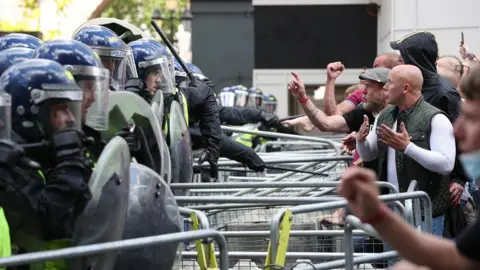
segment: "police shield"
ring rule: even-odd
[[[127,221],[122,239],[128,239],[174,233],[183,231],[182,221],[175,198],[165,181],[156,173],[151,169],[140,164],[132,163],[130,167],[130,186],[129,203],[127,215]],[[120,252],[114,270],[125,270],[135,269],[154,270],[171,269],[175,261],[177,253],[178,243],[151,246],[139,249],[126,250]]]
[[[149,150],[149,154],[151,154],[151,161],[147,164],[143,164],[149,166],[163,176],[162,170],[161,151],[163,137],[159,121],[153,112],[150,105],[145,100],[135,93],[125,91],[111,92],[109,98],[109,129],[102,133],[102,137],[108,141],[112,137],[113,137],[120,131],[126,127],[141,128],[143,135],[139,140],[143,141],[146,146],[144,144],[142,151]]]
[[[161,175],[165,181],[169,184],[171,181],[171,166],[170,155],[168,147],[164,139],[161,140],[162,144],[160,147],[160,151],[162,163],[161,165],[163,174]],[[154,95],[151,103],[151,107],[153,112],[157,119],[162,130],[163,130],[164,103],[163,95],[162,91],[156,91]],[[163,132],[160,133],[163,135]]]
[[[181,105],[177,101],[172,101],[170,109],[170,112],[168,128],[168,135],[172,168],[172,183],[188,183],[192,182],[193,172],[193,159],[192,146],[190,136]],[[177,192],[174,194],[178,195]]]
[[[115,137],[107,144],[99,158],[88,184],[92,195],[91,199],[76,221],[72,239],[72,244],[78,246],[120,240],[122,239],[126,221],[129,198],[130,176],[130,155],[128,146],[124,139],[120,137]],[[114,266],[116,259],[116,252],[101,253],[103,254],[89,256],[71,260],[71,265],[70,269],[110,269]]]
[[[143,31],[136,26],[124,20],[113,18],[95,18],[84,23],[77,28],[72,36],[75,36],[77,32],[81,29],[86,26],[94,25],[98,25],[106,27],[113,31],[126,43],[139,39],[143,38],[148,37]]]

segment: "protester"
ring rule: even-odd
[[[385,179],[390,183],[398,187],[400,192],[406,192],[411,180],[414,179],[418,181],[419,189],[428,193],[432,201],[433,213],[434,234],[439,235],[443,234],[445,212],[448,207],[448,193],[449,175],[453,168],[455,159],[455,144],[452,125],[446,116],[439,110],[425,102],[421,92],[423,80],[421,72],[417,67],[410,65],[402,65],[393,69],[389,76],[389,81],[385,86],[388,103],[394,105],[381,113],[371,129],[367,116],[357,135],[357,150],[361,158],[365,161],[378,160],[378,172],[380,179]]]
[[[345,68],[341,62],[334,62],[327,65],[327,78],[324,99],[324,111],[328,116],[333,115],[341,115],[345,113],[349,112],[355,109],[363,100],[363,91],[359,90],[355,91],[350,95],[341,103],[337,105],[335,98],[335,84],[336,80],[343,72]],[[399,56],[394,53],[385,53],[377,56],[374,61],[373,68],[382,67],[390,69],[401,63],[398,62]]]
[[[436,65],[438,74],[439,74],[446,79],[451,82],[454,87],[458,90],[460,83],[460,81],[463,75],[463,66],[462,62],[458,57],[451,55],[445,55],[447,56],[442,56],[437,60]]]
[[[394,268],[398,270],[419,269],[416,265],[438,270],[444,270],[480,269],[480,252],[478,242],[480,238],[480,223],[479,219],[472,227],[465,230],[454,242],[423,233],[410,226],[403,220],[391,211],[378,199],[379,191],[375,184],[377,177],[372,171],[359,168],[353,168],[347,170],[343,175],[339,189],[339,193],[347,199],[350,210],[365,223],[372,225],[383,239],[389,243],[399,254],[403,258],[411,262],[401,262]],[[465,96],[465,102],[462,106],[462,112],[455,124],[454,132],[460,149],[463,153],[459,158],[467,173],[473,179],[480,179],[480,139],[480,91],[480,67],[474,67],[461,83]]]

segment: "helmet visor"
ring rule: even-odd
[[[236,102],[236,97],[235,93],[231,92],[221,92],[219,95],[220,101],[220,105],[226,107],[234,107]]]
[[[42,115],[46,115],[47,120],[44,124],[44,135],[50,135],[54,132],[66,128],[74,128],[81,131],[81,112],[83,96],[83,93],[76,84],[44,84],[41,89],[35,89],[31,90],[31,98],[34,104],[40,106],[40,112]]]
[[[270,101],[264,101],[264,102],[263,106],[265,111],[271,113],[275,113],[276,111],[277,106],[277,102],[275,101],[276,102]]]
[[[248,97],[247,107],[261,108],[262,107],[263,95],[257,94],[250,94]]]
[[[73,71],[78,86],[83,90],[82,113],[82,122],[94,129],[100,131],[108,130],[108,106],[109,84],[109,72],[106,68],[90,67],[86,67],[82,70]]]
[[[126,78],[127,80],[131,78],[138,78],[138,73],[136,69],[134,58],[131,49],[128,49],[127,51],[126,60],[123,62],[126,66]]]
[[[240,91],[238,90],[235,92],[236,96],[236,102],[235,106],[238,107],[245,107],[247,104],[248,97],[248,93],[246,91],[240,90]]]
[[[147,68],[147,75],[145,79],[145,83],[146,87],[152,96],[154,95],[157,90],[161,90],[164,94],[169,93],[175,93],[175,87],[174,87],[168,64],[166,57],[162,57],[151,60],[138,63],[139,67],[143,68]]]
[[[172,83],[175,84],[175,67],[174,56],[170,55],[168,56],[166,56],[169,70],[169,73],[171,77]]]
[[[92,48],[99,56],[101,60],[104,67],[109,70],[110,74],[109,82],[109,86],[112,90],[116,91],[120,91],[124,90],[125,86],[126,79],[127,73],[127,67],[132,60],[131,58],[129,61],[128,50],[124,49],[100,48]],[[130,68],[130,72],[132,76],[135,75],[134,69]]]
[[[0,96],[0,139],[10,139],[11,137],[11,96],[7,93],[1,93]]]

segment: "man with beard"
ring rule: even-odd
[[[381,67],[377,67],[367,71],[359,76],[360,79],[365,80],[364,99],[363,104],[352,111],[343,115],[337,115],[327,116],[324,112],[317,108],[313,102],[309,99],[306,93],[305,87],[297,73],[291,72],[294,77],[293,81],[289,83],[288,88],[291,94],[299,101],[311,122],[321,131],[349,133],[358,130],[364,121],[364,117],[374,120],[377,115],[387,106],[384,95],[383,86],[387,82],[390,69]]]

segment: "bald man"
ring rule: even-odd
[[[420,69],[412,65],[401,65],[396,67],[390,72],[387,84],[384,87],[388,103],[394,105],[387,108],[377,117],[371,131],[369,128],[370,124],[366,118],[356,136],[358,153],[364,161],[371,161],[378,158],[378,168],[377,172],[380,180],[389,182],[397,187],[400,192],[406,192],[411,181],[415,179],[418,183],[419,190],[424,191],[429,195],[432,203],[433,219],[433,235],[442,236],[444,227],[445,212],[450,204],[449,197],[449,175],[453,169],[455,161],[456,149],[452,125],[445,114],[425,101],[422,95],[423,78]]]
[[[446,55],[448,56],[442,56],[437,60],[436,65],[438,74],[439,74],[446,79],[451,82],[454,87],[458,90],[463,73],[463,66],[462,62],[458,57],[454,56]]]

